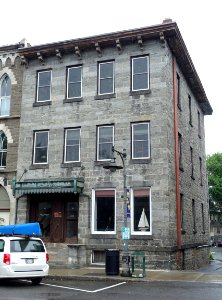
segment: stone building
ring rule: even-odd
[[[22,105],[17,179],[14,184],[14,191],[17,201],[16,222],[39,221],[50,253],[51,264],[64,265],[71,267],[104,263],[105,249],[118,249],[122,258],[125,243],[130,254],[136,251],[142,251],[146,254],[148,268],[179,269],[196,268],[208,262],[209,240],[208,193],[205,160],[204,116],[212,114],[212,109],[176,23],[168,19],[159,25],[25,48],[19,51],[24,68]],[[103,167],[111,164],[114,153],[117,165],[125,168],[112,172]],[[145,217],[145,226],[141,225],[141,216]],[[130,228],[130,236],[128,236],[126,228]]]
[[[15,199],[13,195],[12,180],[16,175],[17,167],[18,143],[19,137],[20,109],[22,96],[22,88],[23,68],[21,65],[20,58],[18,54],[18,49],[26,46],[26,42],[24,40],[19,43],[0,47],[0,225],[7,225],[15,222]]]

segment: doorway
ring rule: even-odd
[[[78,195],[70,194],[36,194],[29,196],[30,210],[30,222],[39,222],[40,224],[43,239],[48,242],[59,243],[65,242],[78,243],[78,224],[79,206],[79,202]]]

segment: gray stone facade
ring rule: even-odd
[[[52,257],[51,264],[64,264],[68,266],[91,265],[94,251],[103,251],[107,249],[119,249],[122,255],[123,243],[121,232],[123,226],[124,204],[122,200],[123,190],[123,177],[122,170],[112,173],[104,168],[101,162],[96,161],[96,144],[97,126],[113,124],[115,129],[114,147],[121,151],[124,147],[127,153],[126,166],[126,187],[135,188],[149,187],[151,191],[151,209],[152,231],[150,235],[131,235],[129,242],[129,252],[142,251],[147,255],[147,268],[176,269],[189,269],[196,268],[208,262],[209,241],[208,197],[205,158],[204,115],[212,113],[208,99],[201,99],[184,74],[184,67],[181,60],[177,57],[176,71],[180,78],[180,93],[181,107],[174,112],[174,96],[175,84],[173,80],[173,60],[172,43],[167,38],[167,32],[164,42],[157,36],[166,29],[162,24],[156,29],[157,35],[148,34],[149,28],[139,31],[129,31],[129,39],[123,31],[123,44],[120,52],[115,44],[116,40],[115,34],[95,37],[69,42],[74,46],[79,43],[82,48],[82,58],[67,50],[66,43],[29,48],[19,53],[27,61],[24,69],[22,104],[20,131],[18,167],[17,179],[22,176],[24,169],[28,170],[23,176],[23,181],[30,180],[77,177],[81,175],[85,180],[83,193],[79,195],[78,244],[63,243],[59,244],[48,243],[48,249],[51,249]],[[92,229],[92,188],[116,188],[116,233],[108,235],[104,234],[93,234]],[[151,159],[144,161],[134,161],[131,156],[131,124],[137,122],[150,122]],[[131,57],[135,57],[149,54],[150,64],[150,88],[148,92],[131,93]],[[81,127],[81,163],[70,165],[63,164],[64,138],[64,128]],[[115,61],[115,94],[111,96],[97,97],[97,82],[98,62]],[[47,167],[41,168],[32,165],[33,147],[33,134],[34,130],[49,130],[49,161]],[[66,67],[83,65],[82,98],[78,101],[65,101],[66,89]],[[52,70],[51,102],[47,105],[35,106],[37,71]],[[17,222],[29,221],[29,198],[24,195],[18,202]],[[175,132],[182,135],[182,168],[179,173],[179,178],[176,177],[177,159],[175,148]],[[176,189],[176,180],[179,180],[179,193],[183,195],[183,231],[178,233],[177,215],[178,195]],[[195,202],[195,221],[196,231],[193,230],[192,198]],[[188,94],[191,98],[192,124],[189,123],[189,107]],[[193,150],[193,179],[191,175],[190,146]],[[101,47],[101,54],[91,44],[99,40]],[[137,35],[144,35],[142,47],[138,46]],[[63,57],[59,58],[51,53],[60,48]],[[198,136],[198,111],[200,118],[200,136]],[[37,52],[42,54],[43,60],[38,60]],[[177,118],[178,127],[175,131],[175,114]],[[178,245],[178,234],[181,238],[181,245]],[[194,72],[192,76],[199,80],[198,75]],[[175,40],[181,41],[181,37],[176,35]],[[122,163],[117,156],[117,163]],[[113,42],[105,44],[108,39]],[[200,173],[200,157],[202,162]],[[178,30],[173,22],[172,26]],[[183,53],[185,58],[188,53]],[[63,257],[62,263],[59,258]]]
[[[20,115],[22,92],[23,68],[18,53],[18,49],[26,46],[22,43],[21,43],[0,47],[0,95],[2,95],[2,82],[7,75],[11,83],[10,108],[9,114],[0,113],[0,131],[4,133],[7,139],[7,151],[6,164],[2,166],[2,157],[1,155],[0,178],[0,214],[2,214],[4,220],[1,225],[13,224],[15,221],[15,197],[13,196],[12,181],[13,177],[16,176],[17,170],[18,143],[19,139]],[[3,106],[3,102],[1,102],[1,110]],[[2,144],[1,149],[2,151]]]

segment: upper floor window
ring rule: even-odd
[[[196,200],[192,199],[192,214],[193,228],[193,233],[196,233],[197,232],[196,223],[196,212],[195,201]]]
[[[199,161],[200,175],[200,184],[202,187],[203,183],[203,171],[202,168],[203,170],[202,165],[202,159],[203,158],[199,157]]]
[[[115,233],[116,227],[116,201],[115,190],[93,190],[92,199],[92,232],[95,233],[104,233],[102,234],[111,233]]]
[[[151,205],[150,188],[143,188],[139,189],[132,189],[131,192],[131,222],[132,234],[144,235],[145,234],[151,234]]]
[[[192,127],[192,102],[191,97],[192,96],[188,95],[188,99],[189,111],[189,123]]]
[[[201,118],[199,110],[198,112],[198,135],[200,139],[201,137]]]
[[[68,99],[73,98],[78,98],[82,97],[82,66],[74,66],[76,67],[72,67],[68,68],[67,85],[67,97]]]
[[[10,114],[10,110],[11,92],[11,82],[10,78],[6,75],[2,81],[1,84],[1,91],[0,106],[0,116],[9,116]]]
[[[45,70],[47,71],[42,71],[38,72],[37,90],[37,102],[51,101],[51,70]]]
[[[194,148],[190,147],[190,162],[191,174],[191,178],[194,179],[194,169],[193,154],[193,149]]]
[[[105,160],[110,160],[112,157],[112,147],[114,144],[114,126],[112,125],[106,126],[98,126],[97,129],[97,159],[98,161]]]
[[[202,233],[205,233],[205,222],[204,209],[204,205],[205,204],[201,203],[201,207],[202,221]]]
[[[6,163],[7,151],[7,138],[3,131],[0,131],[0,168],[2,168],[6,167]]]
[[[149,89],[149,56],[142,56],[140,57],[136,57],[132,58],[132,91],[147,90]]]
[[[64,162],[79,162],[80,160],[80,128],[74,128],[72,129],[66,129],[65,132],[65,148],[64,155],[65,153]]]
[[[145,122],[147,123],[138,123],[132,124],[132,159],[146,159],[150,158],[150,139],[149,126],[149,122]]]
[[[182,136],[178,131],[178,149],[179,163],[179,167],[182,171],[183,167],[182,154]]]
[[[108,61],[110,62],[105,62],[99,63],[98,85],[98,93],[99,95],[108,94],[113,94],[114,92],[114,62],[112,61]]]
[[[33,160],[33,164],[47,164],[48,162],[48,145],[49,135],[49,131],[36,131],[34,134],[34,143]]]
[[[180,194],[180,222],[181,230],[183,233],[184,229],[184,201],[183,194]]]
[[[181,102],[180,87],[181,89],[180,84],[180,77],[178,73],[177,74],[177,104],[178,108],[182,109],[181,108]]]

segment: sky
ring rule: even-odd
[[[220,132],[222,128],[222,97],[220,89],[222,85],[221,35],[222,21],[221,15],[220,0],[156,0],[154,1],[142,0],[133,1],[129,0],[84,0],[80,1],[74,0],[64,0],[60,1],[44,0],[33,1],[31,0],[11,0],[4,2],[5,6],[1,5],[1,25],[0,46],[18,43],[24,38],[33,46],[48,43],[56,42],[106,33],[161,24],[165,18],[170,18],[177,23],[194,65],[199,76],[209,101],[213,109],[213,115],[205,117],[205,138],[206,154],[211,155],[217,152],[222,152],[222,136]]]

